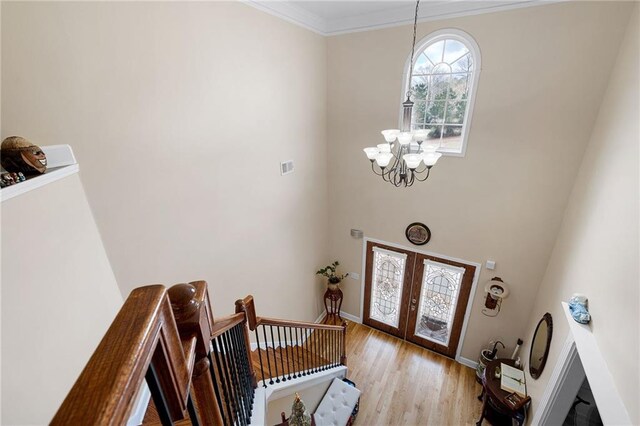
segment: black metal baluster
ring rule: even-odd
[[[237,367],[236,352],[232,345],[231,334],[231,329],[221,335],[225,344],[225,352],[229,361],[230,370],[233,387],[235,402],[238,410],[240,425],[247,425],[241,393],[240,394],[241,388],[239,381],[239,376]]]
[[[238,332],[239,343],[241,350],[242,358],[244,361],[244,374],[247,379],[246,381],[247,385],[247,395],[251,414],[253,407],[255,392],[250,373],[251,371],[252,359],[246,355],[250,353],[249,349],[247,346],[244,333],[245,333],[244,325]]]
[[[321,355],[322,371],[326,370],[326,363],[325,360],[324,362],[327,345],[326,340],[326,330],[319,330],[322,344],[321,345]]]
[[[286,345],[287,361],[287,365],[289,373],[288,378],[290,380],[292,380],[292,377],[295,378],[295,371],[293,371],[293,377],[292,374],[292,366],[293,358],[292,347],[290,339],[287,342],[287,330],[289,329],[290,332],[290,327],[286,327],[283,329],[283,333],[285,337]]]
[[[260,346],[258,329],[256,328],[254,331],[256,338],[257,345],[257,349],[260,366],[260,371],[263,382],[263,387],[267,388],[266,382],[263,365]]]
[[[219,346],[219,338],[217,338],[212,340],[213,351],[216,362],[216,366],[218,370],[220,380],[220,384],[223,392],[225,405],[227,410],[227,414],[225,424],[234,424],[233,420],[234,416],[231,407],[231,400],[230,389],[225,375],[223,369],[223,364],[220,359],[223,355],[220,353],[221,349]]]
[[[316,341],[316,357],[318,369],[318,371],[322,371],[322,364],[321,359],[322,345],[321,334],[321,330],[317,329],[316,329],[314,333],[315,333]]]
[[[192,399],[191,395],[189,394],[187,402],[187,405],[189,416],[192,426],[198,426],[200,425],[199,418],[194,405]]]
[[[308,339],[310,344],[311,352],[310,350],[311,366],[311,372],[312,374],[316,372],[315,347],[315,340],[314,342],[315,335],[315,331],[311,331],[308,337]]]
[[[323,360],[324,356],[324,330],[318,330],[318,337],[320,340],[320,349],[318,352],[318,358],[320,362],[320,371],[324,371],[325,369],[325,364]]]
[[[304,350],[303,343],[304,343],[301,337],[302,335],[302,329],[296,328],[297,344],[299,351],[298,357],[301,361],[302,368],[301,373],[302,376],[306,376],[305,363]]]
[[[280,358],[282,370],[282,380],[284,383],[287,379],[286,377],[286,373],[284,365],[284,361],[283,348],[282,344],[283,344],[280,331],[280,327],[278,326],[276,327],[279,340],[279,348]],[[286,345],[285,347],[285,353],[286,351]]]
[[[226,421],[226,416],[223,404],[221,395],[221,391],[219,388],[219,384],[214,369],[214,364],[212,356],[212,350],[208,355],[210,375],[212,380],[217,403],[220,408],[221,416],[222,416],[223,424],[227,424]]]
[[[235,336],[235,331],[239,325],[236,325],[229,330],[225,334],[229,343],[231,358],[233,362],[233,367],[234,381],[236,388],[237,401],[241,411],[242,424],[248,424],[247,411],[248,404],[245,400],[244,389],[245,384],[241,369],[240,362],[239,350]]]
[[[330,367],[331,369],[334,365],[334,345],[333,338],[334,334],[333,330],[329,330],[329,355],[329,359],[328,357]]]
[[[244,374],[246,386],[246,396],[248,402],[249,410],[248,414],[250,419],[253,408],[254,396],[254,389],[250,373],[251,368],[250,367],[252,360],[246,355],[249,353],[248,349],[246,345],[245,334],[245,327],[244,322],[241,327],[237,330],[241,356],[243,361]]]
[[[237,404],[237,400],[235,394],[235,388],[232,381],[230,364],[228,358],[229,352],[227,346],[225,345],[224,334],[218,337],[218,342],[221,349],[221,353],[222,363],[224,367],[225,376],[225,380],[227,384],[229,392],[229,397],[234,414],[233,417],[233,423],[239,420],[240,410]]]
[[[312,362],[312,353],[311,351],[312,347],[310,339],[311,336],[309,332],[310,329],[306,329],[305,334],[306,332],[306,340],[305,342],[307,346],[307,358],[309,375],[313,373]]]
[[[171,426],[173,424],[167,403],[161,388],[160,383],[153,364],[150,364],[148,368],[145,376],[147,384],[149,387],[158,415],[163,426]]]
[[[301,367],[300,371],[298,373],[298,377],[304,375],[304,359],[299,355],[301,354],[300,347],[300,340],[298,328],[294,328],[294,329],[296,340],[296,346],[297,358],[299,363]]]
[[[333,363],[337,366],[340,362],[340,358],[338,355],[338,332],[334,330],[333,333]]]
[[[242,335],[244,327],[244,323],[240,323],[235,328],[235,339],[237,343],[237,352],[239,359],[239,365],[243,386],[243,399],[245,403],[245,408],[248,421],[250,422],[251,414],[251,403],[249,390],[250,384],[247,365],[247,355],[246,348],[244,345],[244,336]]]
[[[275,342],[273,332],[273,326],[270,325],[270,331],[272,344],[272,348],[274,355],[274,363],[276,379],[276,383],[280,383],[281,380],[280,380],[278,372],[277,357],[276,358]]]
[[[321,347],[322,343],[320,340],[320,330],[315,330],[316,335],[316,339],[315,337],[316,345],[316,360],[318,368],[317,371],[322,371],[322,361],[320,361],[320,345]]]
[[[269,357],[268,345],[268,341],[266,331],[266,326],[262,325],[263,334],[265,341],[265,349],[268,366],[269,372],[269,384],[273,385],[274,384],[272,371],[271,369],[271,365]],[[263,376],[263,382],[266,388],[266,381]]]
[[[294,357],[295,359],[295,348],[293,339],[292,334],[292,327],[288,327],[289,335],[289,341],[290,345],[288,345],[291,353],[291,364],[293,368],[293,376],[292,376],[294,379],[298,377],[297,374],[296,363]]]

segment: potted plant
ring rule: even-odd
[[[333,263],[317,271],[315,275],[320,275],[327,278],[327,285],[330,290],[334,291],[338,289],[340,283],[344,278],[348,276],[348,273],[340,275],[336,273],[337,268],[339,265],[339,261],[334,261]]]

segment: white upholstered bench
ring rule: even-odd
[[[361,393],[361,391],[354,387],[349,385],[338,378],[335,378],[328,389],[316,410],[313,416],[314,422],[316,426],[346,426],[357,403]]]

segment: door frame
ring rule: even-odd
[[[481,263],[466,260],[445,255],[438,253],[421,250],[415,247],[411,247],[372,238],[363,237],[362,258],[361,282],[360,295],[360,324],[364,319],[364,309],[366,266],[367,244],[369,242],[385,245],[396,248],[401,250],[412,251],[416,253],[452,261],[466,264],[471,266],[475,266],[475,271],[473,279],[468,302],[461,331],[458,345],[455,356],[455,361],[467,365],[462,360],[460,354],[463,346],[470,317],[475,298],[478,281],[482,267]]]

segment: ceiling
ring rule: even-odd
[[[389,1],[349,0],[340,1],[330,0],[243,0],[247,4],[323,35],[333,35],[412,23],[415,11],[415,2],[404,0]],[[481,0],[470,1],[462,0],[422,0],[419,12],[419,21],[425,21],[485,13],[557,2],[562,0],[503,0],[499,1]]]

